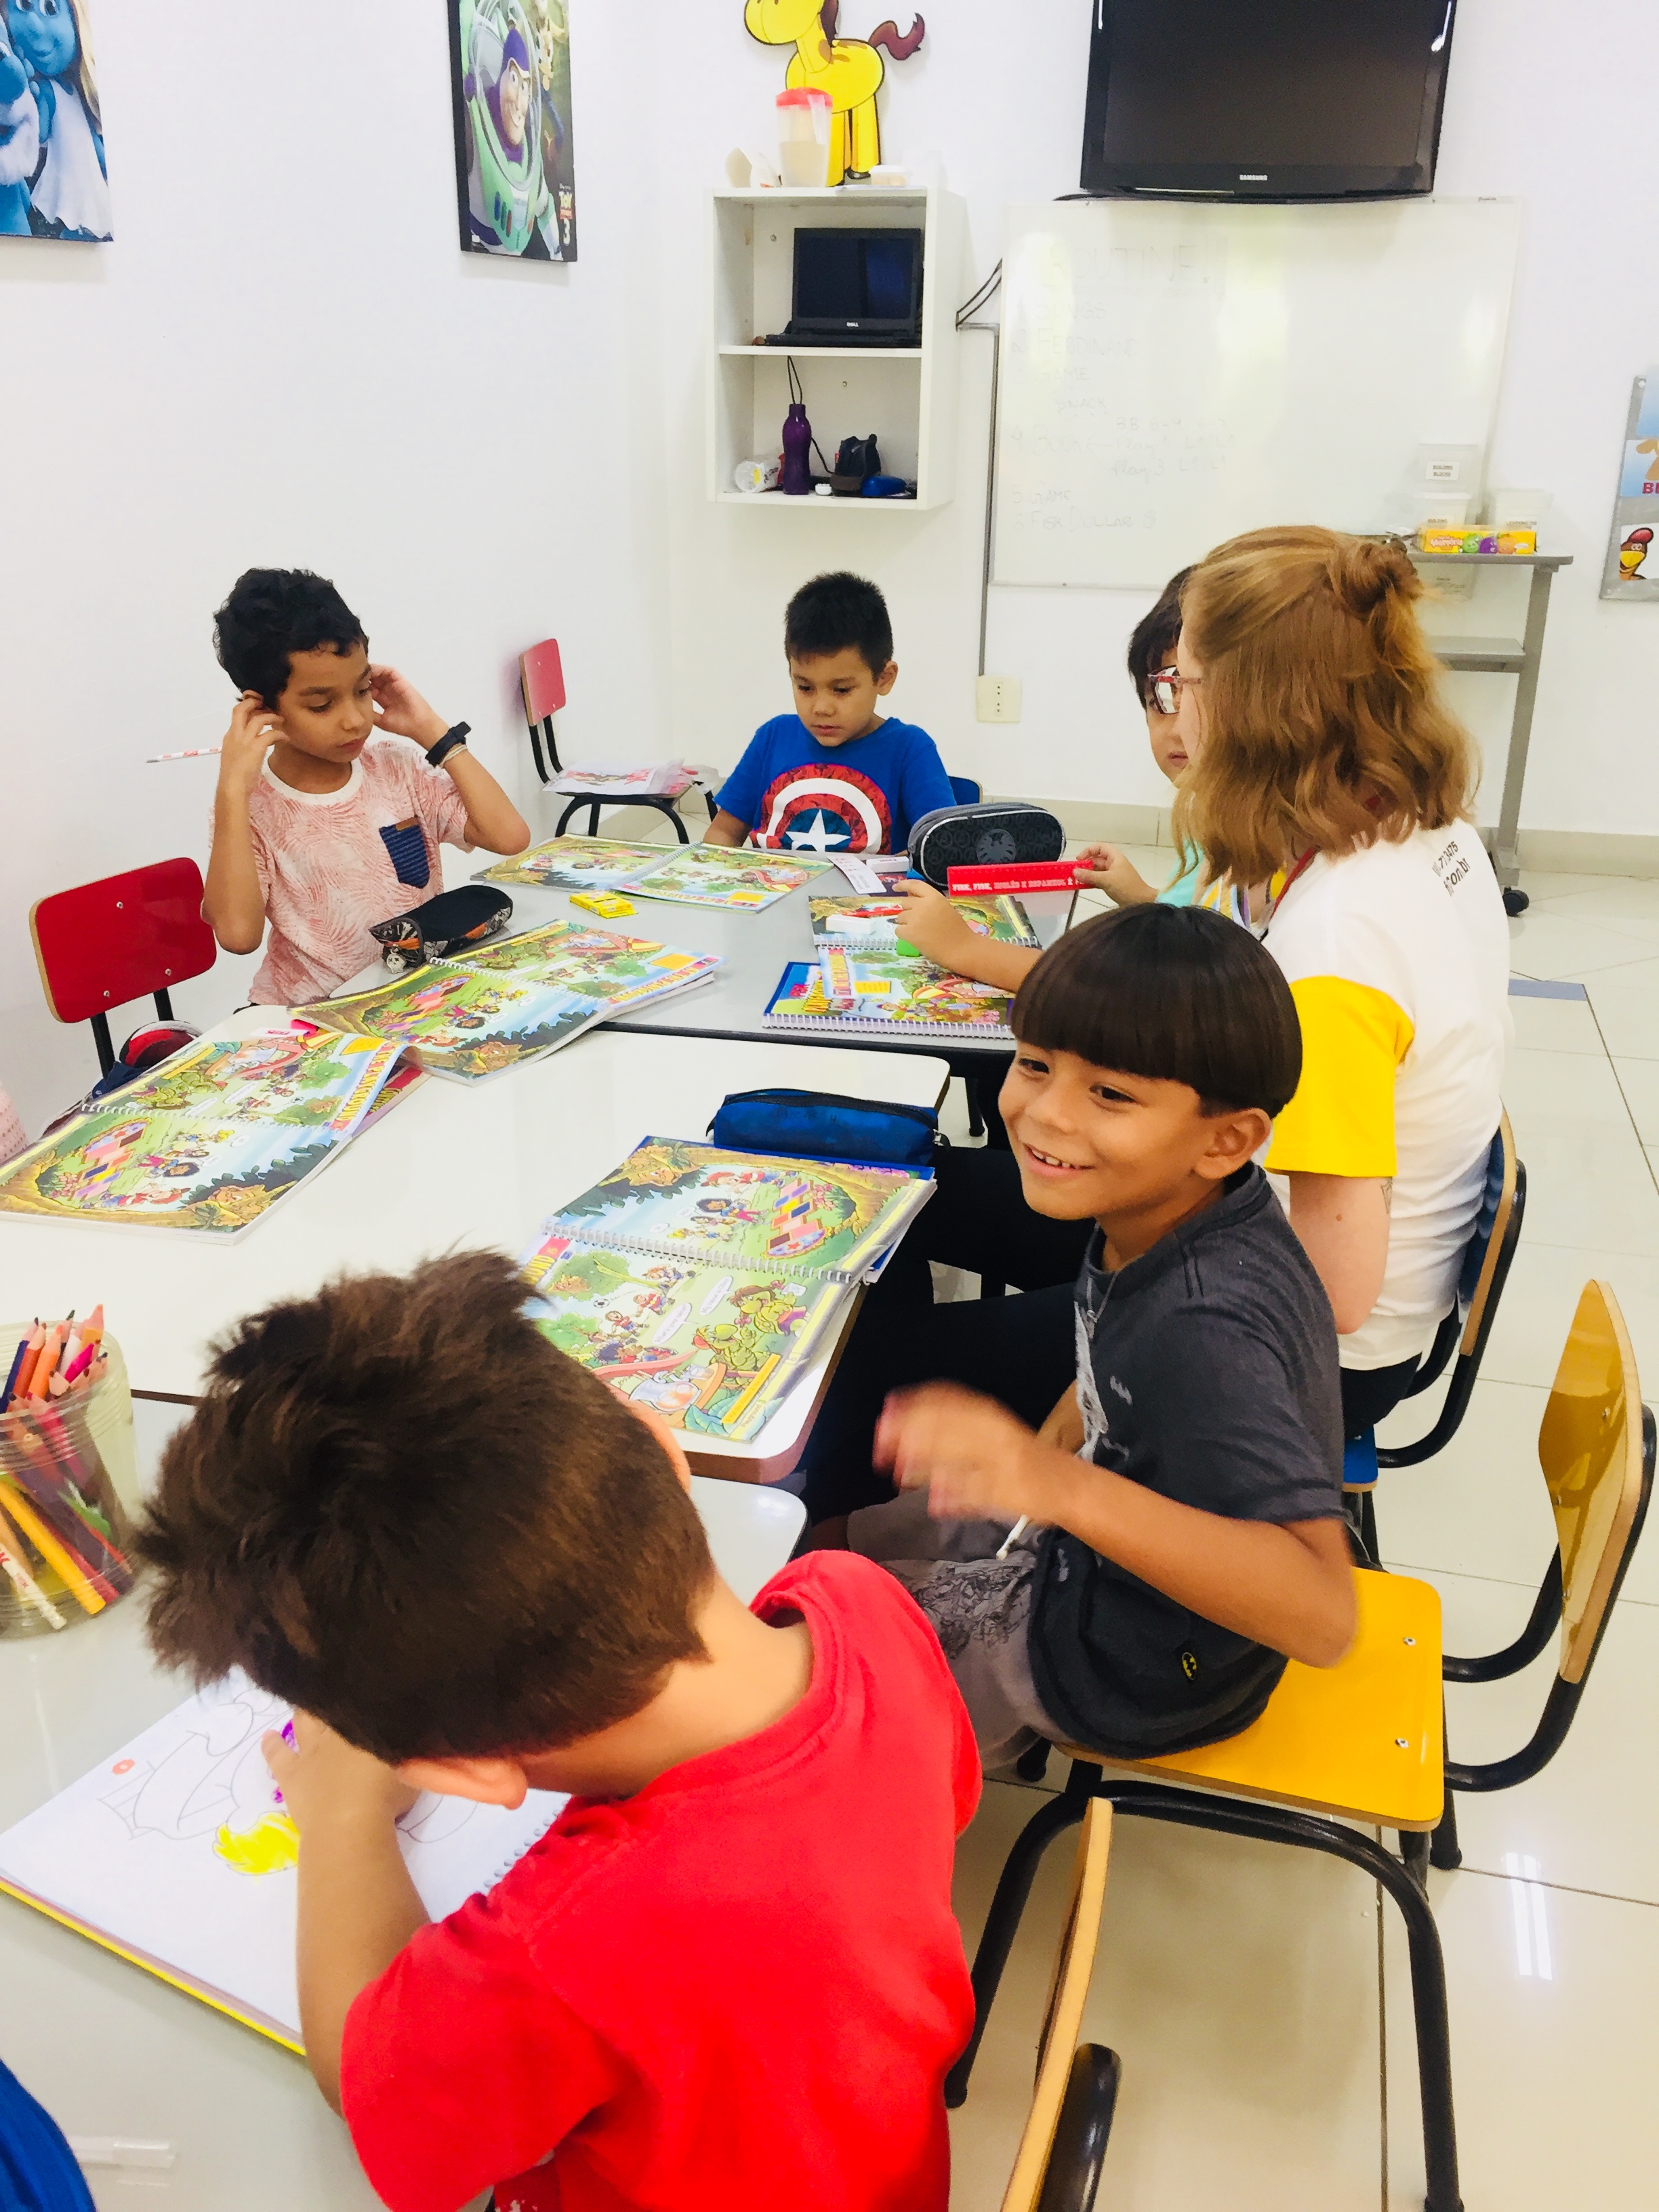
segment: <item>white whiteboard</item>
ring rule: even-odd
[[[1097,201],[1010,208],[1004,264],[995,570],[998,583],[1159,587],[1170,574],[1230,536],[1260,526],[1310,520],[1357,532],[1405,524],[1410,469],[1419,443],[1486,444],[1498,396],[1519,224],[1516,202],[1419,200],[1346,205],[1276,207]]]

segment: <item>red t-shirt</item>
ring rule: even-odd
[[[778,2204],[795,2212],[945,2212],[950,2166],[942,2080],[971,2028],[972,1996],[950,1899],[953,1844],[977,1803],[980,1770],[968,1719],[933,1630],[907,1593],[880,1567],[849,1553],[814,1553],[785,1568],[754,1601],[762,1619],[799,1613],[811,1629],[815,1662],[807,1693],[779,1723],[744,1741],[676,1766],[624,1801],[572,1801],[544,1838],[492,1890],[418,1935],[349,2012],[342,2057],[343,2106],[367,2175],[392,2212],[453,2212],[492,2184],[502,2212],[702,2212]]]

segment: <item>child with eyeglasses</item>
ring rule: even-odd
[[[1127,656],[1128,672],[1144,708],[1153,761],[1171,784],[1177,782],[1189,764],[1188,738],[1179,710],[1182,680],[1173,664],[1182,623],[1181,596],[1193,569],[1188,566],[1170,579],[1155,605],[1132,632]],[[1191,848],[1182,848],[1176,856],[1182,865],[1172,881],[1155,890],[1118,848],[1106,842],[1085,846],[1075,857],[1082,881],[1103,890],[1120,906],[1149,903],[1212,906],[1243,922],[1249,918],[1238,893],[1206,884],[1202,855]]]
[[[1130,635],[1127,667],[1145,714],[1153,760],[1170,783],[1177,783],[1189,764],[1188,716],[1180,714],[1182,681],[1173,662],[1182,625],[1182,592],[1193,571],[1190,566],[1176,574]],[[905,939],[938,964],[1006,989],[1016,990],[1038,957],[1035,951],[976,939],[944,896],[913,879],[901,886],[912,903],[902,927]],[[1079,882],[1103,890],[1120,906],[1151,903],[1206,906],[1248,923],[1248,896],[1231,886],[1208,884],[1202,855],[1188,847],[1176,851],[1177,873],[1162,890],[1153,887],[1116,846],[1100,842],[1085,846],[1074,855]]]

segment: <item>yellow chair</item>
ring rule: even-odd
[[[1498,1652],[1476,1657],[1446,1656],[1443,1670],[1446,1680],[1478,1682],[1502,1680],[1520,1671],[1540,1654],[1559,1625],[1560,1638],[1556,1675],[1537,1729],[1525,1747],[1505,1759],[1477,1765],[1446,1761],[1447,1790],[1485,1793],[1513,1787],[1535,1776],[1560,1747],[1579,1704],[1599,1644],[1644,1520],[1655,1470],[1655,1417],[1641,1401],[1638,1372],[1621,1314],[1609,1286],[1592,1280],[1583,1289],[1540,1426],[1538,1454],[1557,1528],[1558,1544],[1524,1631],[1514,1643]],[[1454,1796],[1449,1795],[1431,1853],[1437,1869],[1459,1865]]]
[[[1085,1809],[1071,1891],[1041,2037],[1036,2089],[1002,2205],[1002,2212],[1088,2212],[1094,2203],[1116,2098],[1120,2067],[1115,2054],[1097,2045],[1078,2046],[1077,2039],[1097,1951],[1109,1850],[1112,1810],[1104,1799],[1095,1799]]]
[[[1000,1881],[975,1961],[975,2035],[946,2083],[947,2102],[959,2103],[1037,1865],[1050,1840],[1103,1796],[1119,1813],[1294,1844],[1343,1857],[1377,1881],[1402,1911],[1409,1944],[1428,2186],[1425,2212],[1460,2212],[1443,1960],[1425,1893],[1430,1832],[1444,1830],[1445,1788],[1499,1789],[1538,1771],[1565,1736],[1644,1516],[1655,1460],[1655,1421],[1642,1401],[1628,1340],[1610,1289],[1594,1282],[1583,1292],[1543,1421],[1539,1450],[1560,1535],[1559,1589],[1565,1594],[1561,1664],[1537,1734],[1515,1759],[1480,1768],[1444,1767],[1439,1601],[1432,1588],[1411,1577],[1357,1570],[1358,1629],[1353,1647],[1337,1668],[1316,1671],[1291,1662],[1261,1719],[1236,1736],[1200,1749],[1146,1761],[1119,1760],[1079,1747],[1060,1746],[1073,1761],[1064,1790],[1041,1808],[1014,1844]],[[1397,1830],[1404,1855],[1399,1858],[1352,1823]]]
[[[1429,1840],[1443,1811],[1440,1602],[1432,1587],[1411,1578],[1355,1570],[1358,1623],[1352,1649],[1337,1668],[1316,1670],[1291,1661],[1263,1715],[1248,1729],[1218,1744],[1148,1761],[1115,1760],[1080,1747],[1060,1746],[1072,1763],[1064,1790],[1040,1808],[1011,1849],[975,1960],[975,2035],[946,2083],[947,2103],[959,2104],[1036,1869],[1050,1841],[1103,1796],[1120,1813],[1295,1844],[1346,1858],[1389,1893],[1403,1914],[1409,1939],[1431,2212],[1459,2212],[1443,1963],[1425,1888]],[[1352,1822],[1401,1831],[1410,1863],[1405,1863]],[[1154,1779],[1123,1782],[1117,1769]]]

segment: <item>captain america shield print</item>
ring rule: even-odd
[[[793,768],[777,775],[764,792],[752,833],[754,843],[769,848],[823,853],[889,852],[893,818],[887,796],[877,783],[851,768],[816,764]]]

